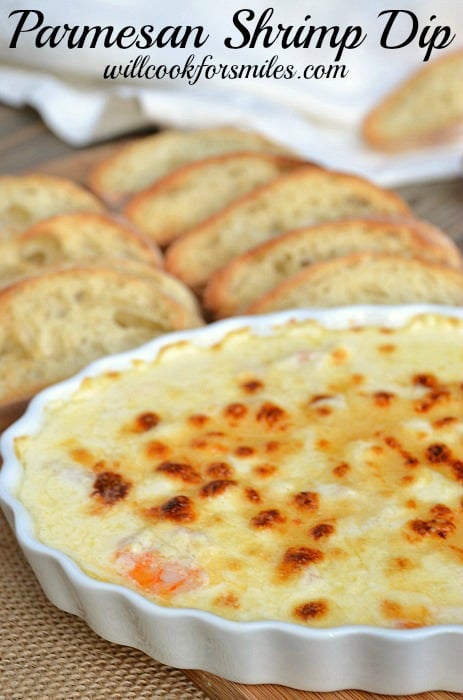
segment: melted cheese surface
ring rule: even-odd
[[[463,621],[463,322],[426,314],[399,329],[367,327],[348,330],[327,330],[314,322],[290,323],[263,337],[246,329],[229,334],[220,344],[207,348],[184,342],[165,348],[153,362],[137,362],[128,370],[85,379],[70,399],[51,403],[38,434],[17,438],[16,451],[25,469],[18,496],[32,515],[38,539],[69,554],[90,576],[130,587],[162,605],[199,608],[236,620],[274,619],[311,625],[370,624],[400,628]]]

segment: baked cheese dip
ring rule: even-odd
[[[89,576],[130,588],[163,606],[199,608],[234,620],[280,620],[320,627],[348,624],[370,624],[402,629],[440,623],[463,623],[463,321],[426,313],[400,328],[362,327],[329,331],[314,321],[289,322],[262,336],[248,329],[235,330],[210,348],[186,340],[165,347],[153,361],[135,361],[129,369],[85,379],[70,397],[49,402],[37,433],[17,438],[15,448],[24,470],[18,496],[33,518],[37,538],[71,556]]]

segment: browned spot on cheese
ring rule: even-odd
[[[318,600],[312,600],[305,603],[301,604],[294,609],[294,616],[304,621],[307,621],[322,617],[328,612],[328,605],[327,601],[323,599]]]
[[[189,522],[195,519],[195,515],[191,499],[184,495],[179,495],[171,498],[159,506],[152,507],[145,511],[148,516],[167,520],[171,520],[175,522]]]
[[[253,468],[253,473],[260,477],[266,478],[272,476],[277,471],[277,467],[272,464],[264,463],[257,466]]]
[[[255,452],[255,448],[254,448],[250,446],[240,445],[242,446],[239,446],[235,449],[234,454],[239,457],[245,457],[253,455]]]
[[[342,478],[343,477],[349,472],[351,468],[350,465],[345,462],[342,462],[333,468],[333,473],[337,476]]]
[[[169,454],[170,448],[166,444],[162,442],[157,440],[152,441],[148,442],[145,448],[147,455],[151,457],[164,457]]]
[[[125,480],[120,474],[114,472],[106,471],[98,474],[93,484],[92,496],[98,497],[101,500],[107,505],[112,505],[125,498],[131,487],[131,483]]]
[[[205,435],[194,438],[190,441],[190,446],[196,450],[200,450],[205,452],[220,453],[224,453],[228,452],[228,447],[224,442],[220,440],[222,433],[218,435],[213,434],[211,435]]]
[[[455,478],[459,481],[463,481],[463,463],[459,460],[453,460],[451,466],[454,473]]]
[[[409,570],[415,567],[412,561],[406,557],[395,557],[390,560],[388,569],[390,573]]]
[[[356,373],[354,374],[352,374],[351,379],[353,384],[356,385],[361,385],[363,382],[364,384],[365,379],[364,375]]]
[[[145,412],[140,414],[135,418],[134,427],[134,432],[146,432],[152,429],[158,425],[160,421],[160,417],[156,413],[152,412]]]
[[[377,406],[389,406],[391,402],[395,395],[391,392],[383,391],[378,391],[373,394],[373,398],[374,402]]]
[[[90,466],[94,461],[94,457],[89,451],[84,448],[76,448],[71,450],[70,454],[73,460],[83,465]]]
[[[430,392],[424,399],[415,401],[414,406],[414,410],[418,413],[427,413],[437,405],[445,402],[449,400],[450,396],[450,392],[446,389],[437,389]]]
[[[333,525],[328,523],[321,523],[317,525],[310,529],[309,534],[316,540],[328,537],[334,533],[335,529]]]
[[[405,617],[404,611],[402,606],[398,603],[386,599],[381,602],[381,610],[384,616],[388,619],[395,619]]]
[[[451,454],[450,450],[446,444],[442,443],[435,443],[428,446],[425,451],[425,455],[429,462],[435,464],[448,462],[451,458]]]
[[[227,479],[218,479],[210,482],[206,484],[200,489],[200,493],[201,497],[211,497],[219,495],[225,492],[228,488],[237,484],[237,482],[233,480]]]
[[[405,466],[411,467],[415,467],[419,464],[419,460],[402,446],[400,442],[396,438],[392,436],[386,436],[383,441],[392,449],[396,451],[400,455],[403,460]]]
[[[230,404],[225,407],[224,412],[225,416],[229,419],[238,420],[245,417],[248,411],[247,407],[244,404],[236,402]]]
[[[416,501],[413,499],[408,499],[405,504],[407,508],[414,509],[416,509],[417,505]]]
[[[317,510],[319,506],[319,497],[317,492],[302,491],[294,495],[293,499],[293,503],[299,508],[311,511]]]
[[[332,360],[337,364],[343,364],[347,361],[348,357],[348,353],[345,348],[339,347],[340,348],[335,348],[331,353]]]
[[[280,443],[277,441],[274,440],[267,442],[265,446],[265,451],[268,453],[272,453],[278,451],[280,447]]]
[[[451,519],[442,517],[443,518],[434,518],[427,520],[415,520],[409,523],[410,528],[417,534],[423,537],[426,536],[432,536],[445,539],[455,531],[455,525]]]
[[[193,414],[187,418],[187,420],[192,426],[197,427],[202,427],[210,420],[208,416],[204,414]]]
[[[423,373],[421,374],[417,374],[413,376],[412,381],[414,385],[427,387],[428,388],[433,388],[437,387],[438,383],[437,379],[434,375],[430,374]]]
[[[316,409],[317,414],[321,416],[327,416],[331,414],[332,414],[333,410],[329,407],[327,406],[323,406]]]
[[[448,425],[450,425],[456,422],[457,422],[457,418],[453,416],[446,416],[439,419],[436,419],[432,424],[435,429],[439,429]]]
[[[322,449],[327,449],[329,448],[331,443],[326,439],[322,439],[324,438],[317,440],[317,444],[316,442],[318,448],[324,450]]]
[[[333,397],[333,396],[329,394],[317,394],[310,398],[309,403],[309,405],[314,405],[320,402],[334,398]]]
[[[281,423],[281,421],[287,417],[286,411],[278,405],[268,402],[264,402],[258,410],[256,416],[257,421],[266,423],[267,427],[272,428]]]
[[[438,517],[448,517],[453,515],[453,513],[452,509],[444,504],[438,503],[431,507],[430,509],[430,513]]]
[[[248,500],[254,503],[260,503],[261,501],[261,497],[257,490],[251,487],[247,487],[246,489],[245,487],[245,495],[247,499]]]
[[[387,344],[382,344],[378,346],[378,351],[381,353],[385,354],[389,354],[395,351],[397,346],[391,343],[385,343]]]
[[[288,576],[297,573],[311,565],[320,562],[324,557],[323,553],[319,550],[310,548],[305,546],[292,546],[287,549],[279,565],[279,571],[281,575]]]
[[[190,464],[168,461],[164,461],[156,467],[156,471],[167,475],[168,476],[178,479],[186,483],[198,483],[201,479],[199,474]]]
[[[206,470],[206,474],[211,477],[219,479],[225,479],[230,478],[233,474],[233,470],[231,466],[227,463],[222,461],[214,462],[207,465]]]
[[[237,595],[233,593],[227,593],[217,597],[214,601],[215,604],[222,607],[237,609],[241,606]]]
[[[255,379],[251,379],[246,381],[241,384],[241,388],[247,393],[251,394],[256,392],[263,388],[263,383],[259,380]]]
[[[252,517],[250,522],[253,527],[260,528],[270,528],[277,524],[285,522],[286,518],[282,515],[278,509],[267,509],[269,510],[260,511],[256,516]]]

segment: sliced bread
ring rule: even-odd
[[[167,251],[165,263],[167,269],[197,291],[201,290],[212,275],[234,257],[265,241],[292,229],[338,219],[379,215],[409,215],[410,211],[406,203],[395,194],[356,176],[311,167],[307,167],[279,177],[271,182],[252,191],[179,238]]]
[[[42,221],[7,241],[0,241],[0,285],[4,286],[18,278],[33,274],[48,268],[78,263],[118,260],[129,260],[157,267],[162,265],[162,256],[156,244],[145,239],[126,226],[105,214],[84,212],[60,215]]]
[[[371,253],[357,253],[314,264],[281,283],[248,307],[246,312],[255,314],[292,308],[313,307],[330,307],[354,304],[379,304],[430,303],[454,305],[463,305],[463,273],[458,270],[428,261],[394,255]]]
[[[209,157],[181,167],[130,199],[124,210],[125,217],[138,229],[161,245],[166,245],[190,228],[202,222],[207,218],[248,192],[280,175],[305,165],[304,161],[291,157],[264,153],[240,152]]]
[[[368,143],[381,150],[397,150],[431,143],[442,140],[452,135],[458,127],[463,127],[463,49],[447,53],[421,68],[400,86],[385,97],[366,117],[363,124],[363,135]]]
[[[103,266],[93,266],[52,271],[23,280],[0,291],[0,404],[8,404],[31,395],[44,386],[71,375],[96,358],[133,347],[165,332],[201,325],[201,320],[162,291],[150,278]]]
[[[182,166],[209,156],[238,151],[254,151],[281,154],[288,154],[288,149],[273,142],[256,133],[230,128],[213,128],[204,130],[190,131],[167,130],[135,141],[125,145],[103,160],[90,171],[88,182],[91,188],[109,204],[118,205],[129,195],[142,190],[169,173]]]
[[[424,222],[410,218],[399,221],[383,221],[371,219],[352,219],[335,221],[286,233],[262,244],[238,256],[212,276],[204,291],[204,305],[214,317],[219,318],[240,313],[250,304],[287,278],[313,263],[357,252],[370,251],[385,253],[394,253],[408,257],[419,257],[455,267],[462,267],[462,259],[457,247],[452,240],[439,230]]]
[[[37,173],[20,175],[6,175],[0,176],[0,240],[6,240],[25,230],[39,221],[55,215],[79,211],[102,212],[104,208],[100,201],[90,192],[73,182],[64,178]]]

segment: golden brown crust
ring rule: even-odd
[[[423,131],[416,129],[417,125],[412,123],[410,129],[403,133],[398,133],[392,137],[387,135],[381,126],[381,122],[389,113],[393,113],[423,81],[426,89],[426,83],[436,74],[442,72],[441,81],[445,87],[445,71],[447,67],[456,64],[461,64],[462,84],[463,82],[463,49],[447,53],[435,60],[422,66],[382,99],[366,116],[362,125],[362,134],[365,141],[375,148],[385,151],[393,151],[439,143],[451,139],[463,129],[463,108],[458,115],[443,117],[438,125]],[[433,96],[429,94],[429,109],[432,109],[432,102]]]
[[[262,186],[245,195],[181,237],[168,249],[165,260],[166,269],[197,291],[202,290],[213,273],[226,264],[235,256],[269,239],[295,228],[344,217],[341,211],[337,217],[331,199],[341,200],[348,208],[352,202],[352,217],[359,216],[362,207],[369,207],[369,214],[410,216],[411,212],[405,201],[392,191],[381,188],[358,176],[309,166],[277,178],[270,183]],[[291,218],[291,225],[282,224],[278,219],[280,213],[278,203],[283,208],[287,204],[289,190],[292,194],[305,195],[304,214],[299,209]],[[311,221],[313,203],[318,202],[324,185],[328,188],[328,201],[322,214],[318,214]],[[253,228],[254,211],[267,211],[268,219],[260,231]],[[281,200],[276,202],[279,195]]]
[[[150,186],[131,197],[123,209],[124,216],[147,235],[154,239],[161,246],[167,245],[193,225],[188,223],[179,228],[172,227],[167,225],[161,230],[150,230],[149,220],[145,226],[143,221],[144,209],[152,200],[166,196],[171,192],[175,195],[176,190],[194,183],[195,177],[204,174],[210,168],[225,166],[236,162],[238,165],[248,161],[251,167],[254,162],[261,163],[266,163],[275,170],[274,177],[299,168],[314,164],[295,157],[262,152],[244,151],[239,151],[207,157],[187,164],[176,169]],[[225,204],[217,203],[220,209],[229,204],[228,200]],[[233,188],[233,179],[230,177],[230,188]],[[203,219],[209,218],[210,214],[206,214]],[[233,199],[237,199],[239,195],[234,194]],[[187,214],[184,221],[189,222]]]
[[[252,314],[263,313],[291,307],[316,306],[328,306],[378,303],[377,299],[372,299],[370,287],[362,288],[364,272],[370,273],[369,284],[373,279],[381,288],[383,297],[380,303],[390,304],[419,302],[456,305],[463,304],[463,272],[440,264],[416,258],[406,258],[396,255],[377,254],[368,252],[348,255],[314,264],[281,283],[247,307],[246,312]],[[310,290],[315,286],[328,294],[331,288],[339,285],[340,274],[349,273],[349,283],[360,289],[363,298],[352,300],[351,289],[343,289],[342,300],[331,301],[323,298],[320,303],[315,303]],[[417,272],[421,289],[418,299],[414,293],[414,276]],[[451,300],[437,299],[437,295],[442,296],[447,292]],[[388,270],[382,270],[377,267],[383,263],[388,266]],[[398,295],[398,289],[405,290],[405,294]],[[298,298],[295,304],[293,292],[297,293]],[[422,290],[423,281],[426,285],[425,294]]]
[[[463,263],[461,255],[457,247],[449,237],[431,224],[411,218],[399,217],[391,219],[353,219],[330,222],[311,227],[288,232],[269,240],[234,258],[211,277],[204,291],[203,302],[206,310],[217,318],[221,318],[238,313],[243,310],[243,300],[239,298],[243,277],[252,276],[258,278],[260,288],[264,279],[267,285],[275,286],[272,280],[272,271],[265,266],[279,265],[286,253],[294,255],[295,266],[301,269],[306,266],[320,261],[324,258],[314,256],[317,249],[310,251],[310,243],[315,244],[320,241],[318,251],[323,250],[323,242],[328,242],[333,234],[343,234],[343,245],[348,238],[349,232],[357,228],[368,234],[369,242],[365,241],[365,253],[369,250],[368,246],[380,253],[381,238],[388,240],[392,236],[405,236],[407,240],[400,244],[405,256],[421,257],[457,268],[461,268]],[[335,252],[328,257],[334,258],[347,253]],[[274,277],[281,277],[282,272],[273,273]],[[307,249],[301,251],[306,241]],[[244,306],[248,306],[252,300],[248,300]],[[296,273],[283,274],[287,277]]]

